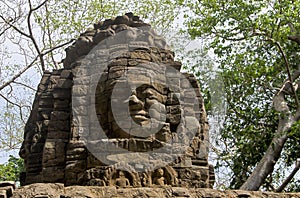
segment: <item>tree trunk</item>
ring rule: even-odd
[[[263,183],[269,174],[273,172],[274,167],[277,161],[280,156],[283,146],[287,139],[287,135],[282,135],[279,137],[274,137],[271,144],[267,150],[265,154],[254,170],[250,176],[246,181],[240,188],[242,190],[248,190],[252,191],[260,189],[259,188]],[[276,133],[276,135],[280,134]]]
[[[277,130],[273,139],[266,152],[252,173],[246,181],[240,188],[242,190],[252,190],[250,191],[258,190],[268,176],[268,175],[272,173],[275,165],[279,158],[284,145],[288,137],[287,135],[288,131],[290,131],[292,124],[296,121],[298,116],[293,117],[286,103],[284,98],[284,94],[281,92],[274,96],[273,101],[274,108],[278,111],[282,113],[279,121]],[[297,114],[299,113],[297,110]]]
[[[298,88],[293,87],[293,82],[300,76],[299,70],[296,70],[292,76],[290,75],[290,71],[287,60],[286,61],[286,65],[288,73],[289,73],[289,78],[284,82],[282,87],[278,93],[274,96],[273,101],[273,106],[281,115],[276,133],[272,141],[263,157],[255,168],[253,172],[245,182],[240,188],[242,190],[258,190],[268,176],[268,175],[272,173],[274,169],[274,167],[280,156],[285,143],[288,138],[288,133],[291,129],[292,124],[299,120],[300,116],[300,109],[298,97],[296,94],[296,92],[299,88],[300,83],[298,79]],[[294,93],[294,97],[297,104],[297,109],[293,117],[285,99],[285,92]],[[296,35],[288,36],[288,39],[295,42],[300,46],[300,36]],[[282,53],[285,60],[286,58],[284,53]],[[279,46],[280,50],[282,51],[281,47]]]
[[[295,166],[295,167],[292,172],[286,179],[278,189],[277,188],[275,192],[282,192],[287,185],[293,178],[300,168],[300,161],[299,163],[298,158]]]

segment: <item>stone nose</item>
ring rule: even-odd
[[[135,105],[133,106],[138,107],[142,108],[143,106],[143,102],[140,100],[139,99],[135,94],[132,94],[129,98],[129,106]]]

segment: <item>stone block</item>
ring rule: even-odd
[[[151,140],[135,139],[131,138],[128,143],[128,149],[129,151],[140,152],[144,152],[151,151],[153,150],[152,146],[152,142]]]
[[[39,112],[39,114],[42,118],[42,119],[46,120],[50,120],[51,112],[51,110],[47,110],[50,108],[46,108],[45,111],[42,107]]]
[[[66,158],[67,161],[82,160],[86,160],[86,155],[87,157],[86,153],[82,153],[84,154],[77,154],[71,155],[67,155]]]
[[[0,184],[0,188],[3,187],[13,187],[11,188],[16,189],[16,182],[14,181],[1,181]]]
[[[37,143],[31,146],[31,152],[34,153],[39,153],[43,152],[44,144],[45,143],[40,142],[38,143]]]
[[[120,44],[118,43],[114,45],[109,45],[109,54],[116,53],[114,52],[119,52],[128,51],[128,44]],[[114,43],[116,41],[115,39]]]
[[[84,127],[72,126],[70,131],[72,131],[69,134],[69,141],[78,141],[80,142],[84,140],[84,135],[85,137],[90,133],[86,130],[90,127]]]
[[[67,89],[55,89],[55,91],[53,91],[53,97],[56,99],[69,99],[71,95],[71,90]]]
[[[63,157],[60,157],[52,159],[47,159],[47,160],[43,162],[43,167],[46,168],[51,167],[64,166],[65,164],[65,158]]]
[[[6,190],[1,188],[0,189],[0,198],[8,198],[7,195]]]
[[[51,120],[68,120],[70,117],[70,113],[65,111],[52,111],[51,114]]]
[[[52,108],[53,106],[53,99],[51,98],[47,98],[49,99],[41,99],[39,102],[39,106],[42,108]]]
[[[85,148],[85,143],[84,142],[79,140],[74,141],[70,140],[72,141],[68,142],[67,149],[68,147],[68,151],[71,150],[75,149],[76,148]]]
[[[151,83],[151,78],[145,75],[141,74],[133,74],[128,76],[128,81],[133,84],[136,85],[141,85],[146,84],[150,85]]]
[[[66,156],[65,155],[66,149],[66,142],[63,140],[55,139],[57,140],[55,150],[56,155],[55,153],[55,155],[57,158],[62,157]]]
[[[12,197],[15,187],[16,186],[2,186],[4,187],[0,187],[0,198],[8,198]]]
[[[52,140],[54,141],[46,141],[45,144],[45,149],[55,149],[56,145],[56,140]]]
[[[125,58],[121,58],[119,59],[111,60],[108,64],[109,69],[110,67],[119,66],[127,66],[128,62],[129,61]]]
[[[39,175],[42,170],[41,163],[37,164],[27,164],[26,173],[26,175],[27,176],[29,177],[27,178],[27,177],[26,178],[26,184],[28,181],[28,179],[29,178],[32,178],[34,176]],[[31,179],[33,180],[30,180],[34,182],[30,182],[28,183],[33,183],[39,181],[43,181],[41,180],[37,180]]]
[[[78,160],[74,161],[67,161],[66,170],[69,171],[79,173],[77,172],[82,172],[86,170],[86,161],[82,160]]]
[[[43,160],[45,163],[49,161],[50,160],[55,159],[55,155],[56,153],[54,148],[45,148],[43,159]]]
[[[89,88],[88,85],[74,85],[72,88],[72,96],[86,96],[88,93]]]
[[[70,79],[72,79],[73,75],[71,70],[63,69],[65,70],[62,70],[61,74],[61,78]]]
[[[113,60],[117,58],[126,58],[130,57],[130,54],[127,49],[122,50],[124,51],[116,51],[112,53],[110,53],[110,56],[108,58],[109,61]],[[109,42],[113,41],[108,39],[105,41]],[[114,40],[113,42],[115,42]]]
[[[94,156],[91,154],[89,154],[87,160],[87,169],[93,168],[99,166],[103,166],[104,164]]]
[[[87,116],[88,114],[88,110],[86,105],[74,105],[73,107],[72,105],[71,111],[72,109],[72,114],[76,116],[78,115]],[[97,110],[97,107],[96,108]]]
[[[40,153],[33,153],[29,155],[29,159],[27,163],[28,163],[28,166],[36,167],[34,166],[41,164],[42,160],[42,154]]]
[[[166,117],[167,122],[168,122],[173,125],[176,125],[180,123],[181,121],[181,114],[167,114],[167,119]]]
[[[72,86],[73,85],[73,81],[70,79],[59,79],[57,82],[57,87],[61,88],[62,89],[70,89]]]
[[[130,51],[139,50],[145,50],[146,52],[150,52],[150,48],[149,47],[148,42],[140,41],[131,41],[133,42],[129,42],[129,49]]]
[[[45,183],[49,182],[53,183],[57,182],[58,184],[58,182],[62,182],[64,178],[64,168],[62,167],[46,167],[44,168],[43,169],[43,179]],[[50,174],[51,176],[51,177],[49,176]]]
[[[172,114],[180,114],[182,110],[181,106],[179,105],[175,105],[171,106],[167,106],[166,109],[167,109],[167,113]]]
[[[50,120],[49,125],[49,130],[56,131],[68,131],[70,130],[69,123],[70,123],[69,120],[61,120],[53,121],[55,120]]]
[[[71,171],[66,170],[65,175],[65,180],[66,180],[65,184],[66,186],[75,185],[77,184],[77,173],[75,173]]]
[[[80,76],[82,77],[78,77],[73,80],[73,84],[76,86],[79,85],[77,86],[85,85],[89,85],[91,82],[91,77],[89,76]]]
[[[122,70],[120,70],[109,73],[108,78],[108,79],[112,79],[119,78],[123,76],[124,76],[124,75],[126,72],[124,69]]]
[[[69,138],[70,132],[62,131],[49,130],[47,136],[47,138],[51,140],[51,139],[55,140],[53,139],[59,139],[68,140]]]

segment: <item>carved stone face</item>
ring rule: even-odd
[[[119,177],[125,177],[125,175],[123,171],[119,171]]]
[[[157,170],[157,175],[159,176],[163,176],[164,174],[163,168],[162,170],[161,168]]]
[[[161,93],[160,93],[153,87],[145,84],[141,86],[132,91],[131,95],[128,99],[129,105],[129,109],[130,115],[134,121],[138,124],[142,126],[151,122],[150,118],[154,119],[157,121],[162,121],[163,115],[160,115],[165,112],[164,97]]]
[[[163,127],[165,131],[167,127],[166,120],[166,109],[165,105],[167,98],[167,92],[162,83],[156,83],[156,71],[150,69],[146,70],[137,66],[138,67],[119,67],[119,70],[112,69],[108,72],[108,76],[117,76],[117,73],[121,73],[121,77],[110,79],[103,81],[100,80],[98,85],[99,89],[95,100],[101,105],[97,107],[100,117],[101,126],[107,131],[107,136],[110,138],[124,138],[135,137],[146,138],[153,137],[155,133],[160,131]]]

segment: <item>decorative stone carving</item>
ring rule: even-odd
[[[115,181],[115,185],[119,187],[126,187],[130,186],[130,184],[129,180],[125,177],[125,173],[124,172],[120,170],[118,173],[118,176]]]
[[[25,159],[26,172],[23,184],[29,184],[39,182],[61,182],[67,185],[111,186],[123,187],[149,187],[154,185],[159,186],[212,187],[214,179],[213,169],[208,166],[208,124],[199,85],[194,76],[190,74],[180,73],[181,63],[174,60],[174,54],[167,45],[165,40],[154,32],[149,24],[143,22],[131,13],[122,16],[99,22],[94,27],[81,34],[75,43],[66,49],[66,57],[63,61],[65,68],[45,73],[39,85],[33,105],[32,111],[25,128],[24,141],[19,155]]]
[[[159,185],[162,186],[166,185],[166,183],[164,175],[164,170],[161,168],[159,168],[156,172],[156,174],[153,180],[155,185]]]

